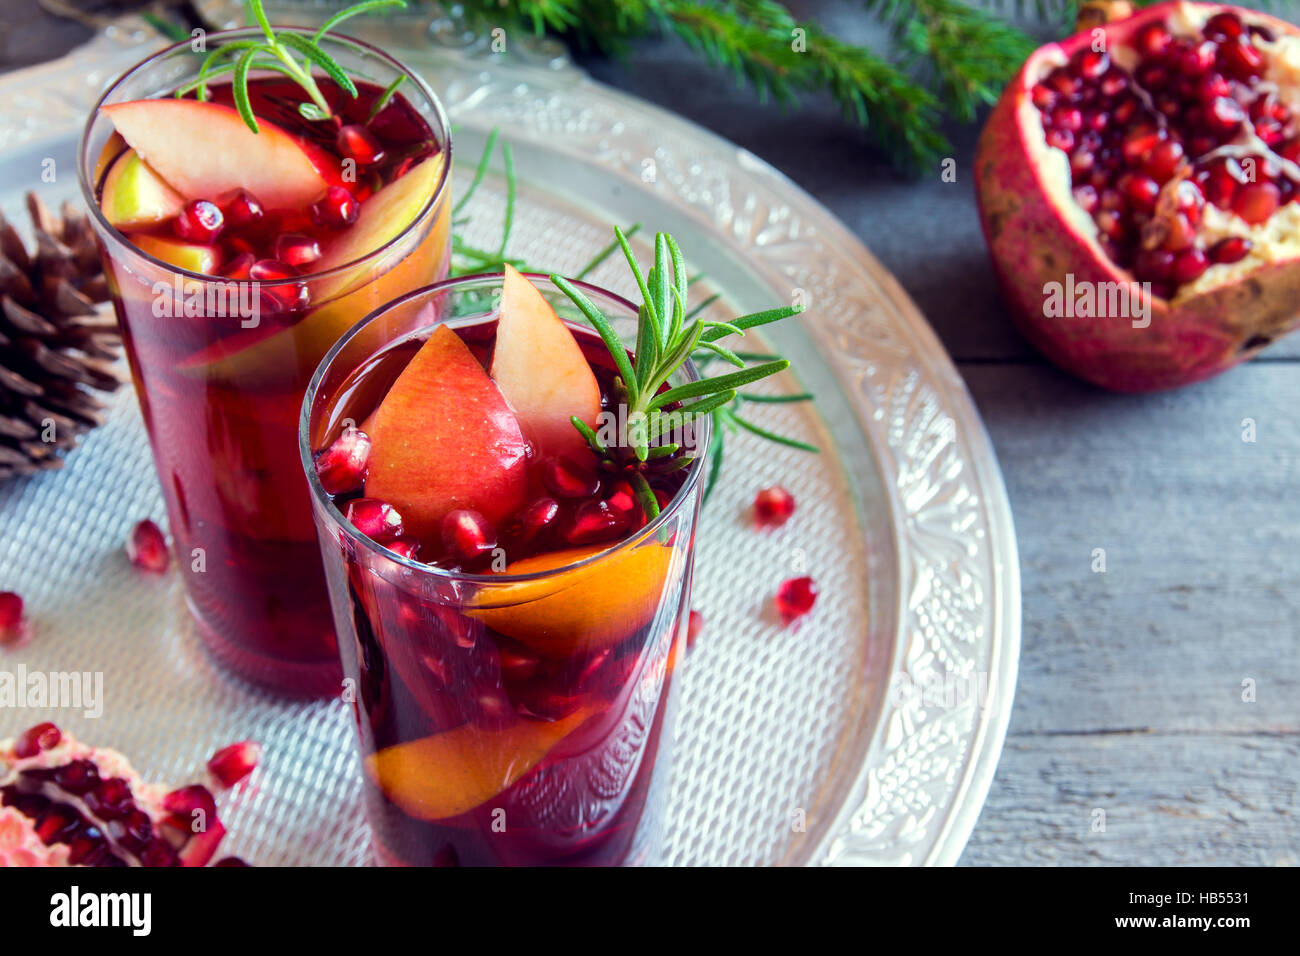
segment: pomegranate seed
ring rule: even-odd
[[[760,490],[756,495],[753,506],[757,522],[763,526],[781,526],[793,515],[795,508],[795,499],[787,490],[780,486],[774,486]]]
[[[1203,32],[1207,37],[1216,38],[1235,38],[1241,36],[1245,31],[1242,21],[1236,14],[1229,11],[1224,11],[1214,15],[1207,20],[1203,28]]]
[[[62,738],[61,732],[57,726],[50,722],[44,722],[30,728],[18,737],[14,745],[14,754],[17,758],[24,759],[36,756],[39,752],[51,750],[61,742]]]
[[[1165,67],[1155,62],[1146,62],[1139,67],[1136,72],[1136,78],[1141,86],[1150,91],[1163,89],[1168,84],[1168,72]]]
[[[293,283],[285,281],[299,277],[299,273],[294,267],[275,259],[262,259],[255,262],[249,269],[250,279],[262,283],[268,283],[267,288],[261,288],[261,305],[273,313],[295,310],[306,307],[307,301],[307,287],[302,283]]]
[[[155,573],[165,572],[169,566],[170,556],[165,537],[157,524],[149,518],[136,523],[126,543],[126,553],[132,564],[143,570]]]
[[[540,664],[539,658],[530,652],[501,647],[498,652],[501,673],[504,679],[512,683],[517,683],[531,679],[537,671]]]
[[[24,616],[24,601],[16,592],[0,592],[0,645],[18,646],[25,643],[30,633],[30,627]]]
[[[275,256],[279,260],[297,269],[310,264],[321,258],[321,250],[317,241],[309,236],[301,234],[284,234],[277,238],[275,244]]]
[[[1130,204],[1135,208],[1145,212],[1153,211],[1161,188],[1152,178],[1139,174],[1129,173],[1120,178],[1119,187]]]
[[[569,498],[591,498],[600,492],[600,478],[595,472],[586,469],[567,458],[558,457],[547,460],[543,473],[543,480],[547,488],[558,497]]]
[[[87,805],[99,816],[106,820],[111,820],[123,817],[134,809],[129,785],[120,778],[111,778],[100,783],[93,793],[86,797]]]
[[[1057,68],[1047,78],[1045,82],[1054,91],[1064,96],[1073,96],[1078,92],[1082,85],[1080,81],[1062,68]]]
[[[258,200],[246,190],[238,189],[221,197],[220,206],[226,223],[232,227],[240,229],[255,225],[261,222],[264,216],[264,209]]]
[[[420,548],[420,544],[417,540],[409,538],[400,538],[385,545],[389,550],[408,560],[416,560]]]
[[[1220,97],[1227,97],[1232,95],[1232,88],[1230,83],[1220,74],[1216,72],[1209,72],[1197,83],[1196,99],[1206,103]]]
[[[1270,118],[1257,121],[1254,125],[1255,134],[1270,148],[1275,146],[1283,137],[1285,131],[1282,125],[1277,121]]]
[[[1105,112],[1097,112],[1085,114],[1085,125],[1087,129],[1096,132],[1103,132],[1109,127],[1110,115]]]
[[[236,856],[223,857],[212,865],[215,867],[251,867],[248,863],[242,859]]]
[[[1064,130],[1052,129],[1046,133],[1045,138],[1047,145],[1054,147],[1068,153],[1074,148],[1075,142],[1075,137],[1071,132]]]
[[[1127,88],[1129,84],[1128,75],[1121,69],[1112,65],[1100,79],[1099,90],[1106,97],[1113,97]]]
[[[1179,60],[1179,67],[1184,74],[1191,76],[1201,76],[1211,69],[1215,64],[1219,48],[1217,43],[1210,40],[1206,40],[1200,43],[1190,46],[1181,53]]]
[[[179,860],[175,850],[163,838],[157,838],[147,845],[140,855],[141,864],[146,867],[170,867],[178,865]]]
[[[360,204],[353,194],[341,186],[331,186],[323,197],[311,206],[311,219],[318,225],[326,226],[338,229],[344,228],[355,222],[360,210]]]
[[[1035,85],[1030,92],[1031,100],[1036,107],[1042,111],[1048,111],[1056,102],[1057,98],[1057,94],[1052,90],[1040,83]]]
[[[1205,110],[1204,120],[1211,129],[1223,133],[1231,132],[1246,120],[1246,115],[1237,101],[1229,97],[1217,97],[1208,104]]]
[[[1070,165],[1072,176],[1076,179],[1081,178],[1091,170],[1095,162],[1095,158],[1093,154],[1081,148],[1075,150],[1070,156]]]
[[[628,481],[619,481],[606,499],[607,506],[618,516],[620,520],[630,525],[637,521],[639,527],[644,525],[644,513]]]
[[[1103,209],[1096,216],[1096,223],[1101,232],[1113,241],[1118,242],[1122,241],[1127,231],[1121,216],[1114,210]]]
[[[240,281],[246,281],[250,279],[250,271],[252,266],[257,260],[251,252],[243,252],[231,259],[226,265],[223,273],[226,277]]]
[[[1175,258],[1170,271],[1171,278],[1178,283],[1190,282],[1199,277],[1209,267],[1209,262],[1204,252],[1198,248],[1192,247],[1179,253]]]
[[[382,160],[385,154],[381,145],[374,135],[366,127],[356,124],[348,124],[341,127],[336,138],[336,146],[342,156],[351,158],[361,165],[372,165]]]
[[[1220,57],[1224,71],[1237,79],[1248,81],[1262,74],[1265,64],[1264,54],[1252,44],[1248,37],[1243,36],[1224,42],[1220,48]]]
[[[231,787],[252,772],[260,760],[262,752],[261,744],[250,740],[245,740],[228,746],[217,751],[207,762],[208,769],[223,786]]]
[[[688,650],[693,647],[697,639],[703,630],[704,622],[702,615],[697,611],[693,609],[689,612],[688,622],[687,639]]]
[[[1219,241],[1209,251],[1209,258],[1215,263],[1227,264],[1237,262],[1244,258],[1250,251],[1252,247],[1251,241],[1243,237],[1229,237]]]
[[[1270,182],[1255,182],[1243,185],[1237,191],[1232,202],[1232,211],[1249,224],[1255,225],[1267,221],[1279,207],[1281,194],[1277,186]]]
[[[99,782],[98,768],[90,760],[77,760],[58,768],[55,773],[54,780],[59,787],[73,795],[82,795],[95,787]]]
[[[1280,156],[1294,163],[1300,161],[1300,137],[1294,137],[1287,140],[1278,147],[1277,151]]]
[[[1096,189],[1090,185],[1082,185],[1074,188],[1073,195],[1076,202],[1085,212],[1092,213],[1097,209],[1099,201],[1098,195]]]
[[[779,586],[775,599],[777,609],[786,624],[808,613],[812,610],[818,594],[818,590],[812,578],[807,576],[787,580]]]
[[[403,536],[403,522],[399,513],[388,503],[372,498],[358,498],[348,503],[345,513],[347,520],[363,534],[381,545]]]
[[[214,203],[207,200],[191,200],[183,206],[173,222],[173,229],[179,237],[191,242],[204,243],[212,242],[222,230],[224,220],[221,209]]]
[[[441,535],[443,543],[452,556],[466,563],[475,562],[496,548],[497,543],[496,532],[487,518],[477,511],[470,509],[456,509],[447,514],[442,522]]]
[[[1174,261],[1174,253],[1159,249],[1140,249],[1134,264],[1133,271],[1142,279],[1152,281],[1167,281]]]
[[[1134,116],[1141,105],[1141,101],[1136,95],[1129,93],[1116,104],[1112,111],[1112,116],[1115,124],[1121,126],[1128,123]]]
[[[503,688],[496,686],[480,690],[471,697],[474,706],[472,721],[476,726],[486,730],[499,730],[516,720],[514,707]]]
[[[1075,54],[1072,64],[1077,75],[1085,79],[1097,79],[1110,68],[1110,57],[1104,52],[1100,52],[1090,49],[1084,49]]]
[[[332,496],[343,494],[360,489],[364,483],[372,441],[365,432],[354,426],[347,426],[331,445],[318,455],[314,463],[317,475],[325,492]]]
[[[1144,55],[1153,56],[1163,54],[1170,44],[1172,37],[1162,24],[1153,23],[1142,28],[1139,32],[1137,38],[1137,47]]]
[[[627,524],[618,513],[611,509],[607,502],[601,500],[589,501],[580,504],[565,535],[566,539],[570,544],[577,546],[612,540],[625,530]]]
[[[1135,128],[1125,135],[1121,148],[1124,159],[1127,163],[1136,165],[1151,152],[1161,141],[1164,137],[1161,130],[1155,127],[1143,125]]]
[[[542,497],[529,504],[515,518],[510,527],[510,535],[525,544],[532,542],[553,525],[561,508],[555,499],[548,497]]]
[[[1173,175],[1183,161],[1184,150],[1181,144],[1173,140],[1166,140],[1157,144],[1147,158],[1145,165],[1145,171],[1159,183],[1164,183]]]
[[[203,811],[209,821],[214,820],[216,813],[215,801],[209,790],[201,785],[190,785],[167,793],[162,800],[163,809],[174,816],[183,818],[183,826],[188,829],[193,819],[192,814],[197,810]]]
[[[1187,214],[1179,213],[1165,220],[1166,231],[1161,244],[1164,249],[1175,252],[1188,248],[1194,244],[1196,236],[1196,228]]]
[[[1056,108],[1049,115],[1049,122],[1055,129],[1076,132],[1082,129],[1083,123],[1082,113],[1077,108],[1065,106]]]

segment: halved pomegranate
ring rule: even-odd
[[[119,752],[85,745],[50,723],[42,723],[11,740],[0,741],[0,866],[204,866],[210,862],[225,832],[210,792],[200,785],[173,790],[143,781]]]
[[[997,272],[1017,322],[1028,339],[1064,369],[1102,386],[1131,392],[1169,388],[1209,377],[1238,363],[1300,323],[1300,29],[1270,16],[1216,4],[1166,3],[1036,50],[1004,92],[983,133],[976,158],[976,181],[981,219]]]

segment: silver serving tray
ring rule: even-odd
[[[1009,507],[996,460],[973,403],[936,337],[892,277],[831,214],[766,163],[678,117],[594,83],[544,43],[494,55],[444,25],[431,45],[415,29],[387,27],[386,47],[426,75],[454,117],[461,181],[494,126],[512,142],[523,181],[511,252],[563,272],[575,270],[610,239],[610,224],[637,222],[673,232],[731,309],[747,311],[800,296],[810,310],[770,335],[801,377],[771,387],[816,391],[817,405],[763,405],[760,422],[823,446],[819,457],[732,435],[723,485],[707,506],[700,537],[695,603],[707,625],[682,678],[666,862],[678,864],[953,864],[974,826],[998,760],[1012,704],[1020,640],[1018,558]],[[202,652],[185,611],[178,577],[149,578],[129,567],[120,548],[134,520],[164,514],[138,411],[128,388],[116,398],[108,424],[90,435],[61,471],[0,485],[0,588],[24,594],[38,631],[29,647],[0,656],[0,670],[87,671],[104,674],[104,714],[91,719],[78,710],[1,712],[0,736],[50,718],[90,741],[124,750],[147,776],[179,782],[194,778],[216,746],[256,738],[267,748],[263,764],[246,785],[221,799],[231,835],[222,850],[265,864],[359,864],[370,859],[349,713],[341,702],[288,703],[223,677]],[[18,220],[23,190],[40,187],[47,199],[75,198],[75,147],[86,113],[104,84],[162,41],[139,21],[127,19],[65,59],[0,77],[0,202]],[[769,602],[779,582],[806,567],[822,588],[817,608],[797,626],[782,629]],[[790,524],[774,532],[755,531],[746,512],[756,489],[779,482],[793,491],[800,505]],[[474,202],[471,238],[486,244],[500,237],[501,181],[492,176]],[[615,263],[591,278],[631,293]]]

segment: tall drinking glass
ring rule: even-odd
[[[345,37],[328,35],[319,42],[358,82],[360,101],[338,100],[363,118],[372,103],[387,145],[415,142],[428,158],[402,208],[387,210],[388,217],[410,218],[400,233],[377,235],[366,223],[364,202],[353,254],[321,271],[303,265],[293,277],[255,280],[188,271],[158,257],[151,234],[119,232],[102,208],[107,177],[126,148],[104,108],[128,101],[164,98],[194,78],[205,56],[182,42],[137,64],[110,86],[88,121],[80,149],[79,176],[96,234],[156,465],[190,609],[209,651],[239,675],[284,692],[316,695],[337,692],[341,673],[308,495],[295,451],[299,410],[308,381],[323,356],[349,327],[385,301],[445,276],[449,262],[450,130],[440,103],[421,78],[378,49]],[[302,119],[303,129],[293,127],[292,88],[283,77],[253,73],[250,82],[255,112],[271,111],[274,121],[317,148],[329,148],[334,139]],[[374,161],[365,190],[375,192],[401,180],[413,165]],[[240,30],[208,36],[208,46],[260,36],[257,30]],[[272,221],[276,242],[295,229],[293,210]],[[195,149],[226,149],[220,132]],[[391,100],[381,100],[383,91],[400,76],[403,82]]]
[[[541,556],[532,573],[463,573],[413,561],[369,539],[348,522],[317,479],[313,459],[351,423],[363,423],[436,324],[448,323],[483,361],[491,349],[501,277],[487,276],[447,281],[405,297],[366,318],[335,346],[315,374],[303,405],[299,448],[311,491],[345,675],[359,731],[367,806],[379,862],[398,865],[609,864],[653,862],[659,849],[669,765],[674,676],[686,648],[701,456],[657,518],[621,541],[568,565]],[[559,290],[539,276],[533,281],[570,325],[594,368],[604,349]],[[630,302],[586,285],[584,291],[624,332],[637,315]],[[694,446],[702,457],[709,435],[707,418],[695,424]],[[696,378],[688,364],[672,385]]]

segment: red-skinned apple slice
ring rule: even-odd
[[[185,372],[253,388],[260,381],[282,381],[288,376],[308,377],[325,352],[349,328],[372,310],[408,291],[439,279],[447,248],[449,216],[444,208],[429,227],[430,233],[414,250],[406,241],[379,262],[344,271],[336,278],[316,281],[311,287],[312,300],[323,303],[299,322],[287,328],[274,328],[271,324],[225,338],[180,364]],[[363,204],[358,220],[335,240],[311,269],[317,273],[361,258],[390,243],[415,220],[438,187],[445,155],[439,152],[374,194]]]
[[[425,540],[437,536],[446,513],[459,508],[475,509],[498,525],[521,506],[526,493],[526,444],[514,413],[465,343],[448,326],[439,326],[400,374],[369,421],[372,446],[364,494],[391,503],[403,516],[407,532]]]
[[[242,188],[257,196],[267,208],[301,208],[317,198],[327,189],[327,180],[295,137],[265,120],[259,120],[260,133],[253,133],[235,109],[221,104],[182,99],[167,98],[131,101],[102,107],[122,137],[170,186],[188,199],[212,199],[227,191]]]
[[[101,201],[101,207],[107,220],[118,229],[127,230],[158,223],[171,218],[179,212],[186,200],[169,186],[135,151],[129,149],[113,163],[105,180]]]
[[[571,423],[573,415],[595,428],[601,407],[599,386],[575,337],[536,287],[507,263],[505,273],[496,340],[490,374],[517,415],[525,436],[545,455],[584,456],[587,444]]]

